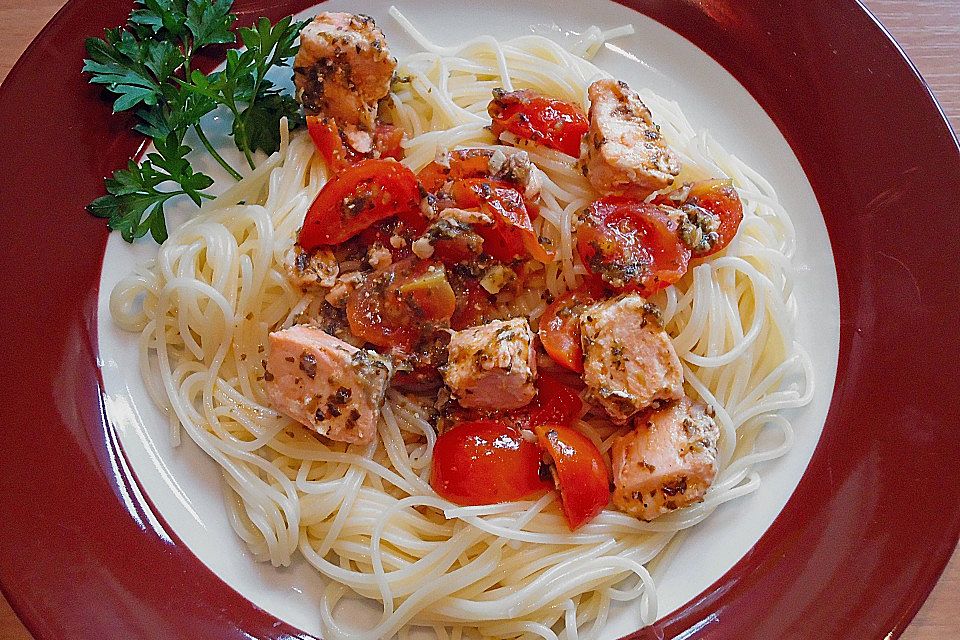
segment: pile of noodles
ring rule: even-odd
[[[222,467],[233,527],[258,559],[286,566],[297,552],[329,579],[321,607],[325,637],[378,639],[407,634],[413,626],[433,628],[439,638],[482,637],[592,638],[604,627],[612,601],[637,601],[645,624],[656,619],[656,590],[646,567],[678,532],[702,521],[721,504],[757,489],[756,464],[785,454],[794,437],[782,410],[807,404],[813,391],[809,360],[795,342],[796,307],[792,295],[793,226],[768,182],[689,123],[676,104],[642,89],[640,94],[684,166],[679,182],[723,176],[732,178],[746,208],[739,234],[727,249],[692,269],[680,282],[651,298],[661,309],[684,370],[687,393],[713,406],[721,429],[718,476],[703,502],[646,523],[609,508],[573,534],[568,529],[553,491],[535,501],[462,508],[436,496],[428,484],[435,430],[425,418],[434,400],[389,391],[374,443],[358,447],[325,441],[271,409],[262,382],[267,332],[290,325],[311,303],[285,276],[283,259],[327,173],[307,134],[283,135],[282,149],[171,234],[153,261],[120,282],[111,295],[111,313],[120,327],[140,333],[141,373],[154,401],[167,412],[175,440],[182,430]],[[433,46],[393,8],[391,13],[424,50],[401,60],[398,73],[410,81],[396,84],[384,112],[409,135],[404,163],[416,172],[435,158],[438,150],[493,145],[486,108],[493,88],[528,88],[585,106],[587,85],[606,74],[587,60],[607,38],[633,31],[628,27],[604,33],[593,27],[568,49],[536,34],[502,42],[486,35],[452,48]],[[575,286],[585,272],[574,250],[573,214],[597,197],[570,157],[532,144],[524,147],[539,170],[544,189],[537,232],[552,240],[560,259],[544,268],[524,295],[500,301],[501,315],[527,315],[534,327],[546,304],[545,290],[555,295]],[[358,595],[383,604],[382,618],[375,627],[358,631],[334,614],[338,600]],[[607,454],[619,430],[589,413],[576,424]],[[772,431],[777,446],[756,451],[754,439],[761,430]]]

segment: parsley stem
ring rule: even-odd
[[[236,140],[244,141],[243,145],[237,145],[242,146],[242,150],[251,169],[256,169],[256,165],[249,147],[246,143],[246,135],[244,121],[238,114],[235,118],[235,124],[236,130],[234,135]]]
[[[251,169],[256,169],[256,165],[252,155],[249,149],[245,146],[243,150],[248,163]]]
[[[194,129],[203,145],[220,166],[230,174],[234,179],[238,181],[242,180],[243,176],[230,165],[215,149],[207,138],[199,124],[195,124]]]

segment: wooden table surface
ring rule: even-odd
[[[932,88],[956,131],[960,131],[960,0],[863,0],[901,44]],[[960,549],[954,555],[938,584],[903,636],[903,640],[960,640]],[[4,78],[31,40],[65,2],[55,0],[0,0],[0,79]],[[5,600],[0,596],[0,640],[32,640],[30,636]]]

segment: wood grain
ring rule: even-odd
[[[866,0],[866,4],[900,43],[930,85],[956,131],[960,131],[960,0]],[[946,640],[960,638],[960,551],[957,551],[934,590],[903,636],[903,640]],[[17,59],[40,30],[64,3],[56,0],[0,0],[0,79],[5,78]],[[4,598],[0,597],[0,640],[33,640]]]

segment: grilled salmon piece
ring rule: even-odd
[[[369,443],[375,435],[381,407],[392,372],[391,362],[376,352],[357,348],[317,328],[305,325],[296,325],[269,335],[270,350],[265,375],[266,390],[273,406],[282,413],[333,440],[358,444]]]
[[[525,317],[504,321],[499,320],[452,333],[448,349],[449,356],[443,372],[444,381],[453,395],[463,407],[506,411],[524,406],[535,397],[536,361],[533,333]]]
[[[377,103],[389,93],[390,85],[397,63],[390,53],[384,36],[371,17],[359,14],[323,12],[301,30],[301,44],[294,62],[294,77],[297,97],[308,114],[331,116],[341,125],[354,125],[366,130],[373,130],[377,112]]]
[[[620,510],[646,521],[650,521],[668,512],[702,501],[717,472],[717,444],[719,437],[719,429],[703,404],[694,403],[684,398],[646,416],[638,418],[632,431],[614,440],[612,455],[614,484],[613,503]]]
[[[620,194],[643,199],[653,192],[670,186],[680,171],[680,161],[674,152],[666,145],[650,112],[636,93],[626,83],[604,78],[590,85],[588,93],[591,104],[589,111],[589,130],[583,142],[586,149],[585,172],[594,188],[605,194]]]
[[[604,408],[614,422],[624,424],[634,415],[655,402],[669,401],[683,397],[683,381],[681,364],[669,337],[660,324],[660,311],[637,294],[627,294],[592,305],[580,314],[581,338],[584,356],[584,381],[588,388],[590,401]]]

